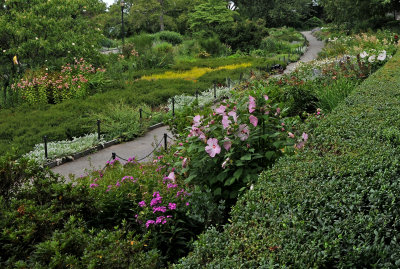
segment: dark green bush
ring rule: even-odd
[[[310,143],[302,153],[281,160],[270,170],[262,174],[257,185],[242,197],[232,211],[232,224],[226,225],[223,233],[212,229],[201,236],[192,254],[181,261],[177,268],[225,268],[239,264],[244,268],[270,268],[274,267],[311,268],[397,268],[400,264],[399,236],[400,222],[398,217],[400,213],[400,184],[398,180],[400,172],[400,148],[397,144],[397,132],[393,130],[400,128],[398,94],[400,87],[400,76],[398,70],[400,62],[399,52],[387,65],[368,79],[326,118],[311,120],[307,125],[311,134]]]
[[[183,42],[183,38],[182,35],[176,32],[170,31],[162,31],[155,34],[153,35],[157,38],[163,41],[165,41],[175,45],[181,44]]]
[[[305,27],[309,28],[309,29],[322,26],[323,22],[322,20],[314,16],[314,17],[309,18],[305,23]]]
[[[263,20],[254,21],[250,20],[242,20],[231,23],[227,23],[219,25],[216,27],[215,31],[218,35],[221,41],[225,44],[229,45],[233,51],[241,50],[240,51],[248,52],[253,49],[257,49],[260,45],[262,39],[268,35],[268,31],[264,26],[265,24]]]
[[[215,57],[223,55],[224,49],[223,45],[217,36],[213,36],[215,37],[203,38],[198,41],[201,47],[202,48],[208,53]]]

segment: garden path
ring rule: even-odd
[[[324,46],[324,42],[318,40],[312,35],[312,31],[303,31],[305,32],[301,32],[306,38],[308,40],[309,44],[306,51],[303,55],[298,62],[292,63],[287,66],[284,72],[284,74],[286,74],[290,73],[295,70],[299,62],[308,62],[316,59],[318,55],[318,53],[322,50]]]
[[[129,142],[115,145],[92,154],[78,159],[74,161],[60,165],[51,169],[52,171],[65,177],[69,181],[69,175],[73,175],[77,177],[85,175],[87,170],[102,169],[108,160],[110,160],[112,153],[115,153],[122,158],[127,159],[134,156],[139,159],[144,157],[153,151],[155,144],[159,142],[163,137],[166,132],[171,138],[172,136],[171,132],[164,126],[150,131],[143,136]],[[306,37],[309,42],[307,50],[300,59],[299,62],[306,62],[311,61],[317,58],[318,53],[322,50],[324,43],[318,40],[312,35],[311,31],[306,31],[301,33]],[[284,72],[285,73],[289,73],[296,69],[298,62],[295,62],[288,65]],[[152,158],[152,154],[146,158],[142,161],[150,161]]]
[[[143,136],[139,137],[132,141],[120,144],[114,145],[89,155],[53,168],[50,170],[65,177],[68,182],[70,173],[71,174],[78,178],[82,175],[85,175],[87,170],[101,169],[105,166],[106,162],[110,160],[112,153],[116,153],[116,155],[126,159],[134,156],[138,159],[145,157],[151,152],[152,152],[156,144],[158,144],[166,132],[171,137],[173,136],[166,126],[157,128],[148,132]],[[152,160],[152,154],[146,158],[142,161],[148,161]],[[164,145],[163,141],[160,146]],[[125,163],[125,160],[120,162]]]

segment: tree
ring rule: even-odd
[[[96,0],[0,0],[0,70],[3,75],[2,79],[4,90],[9,83],[10,79],[16,76],[17,72],[21,73],[22,69],[35,68],[45,65],[51,68],[54,66],[59,66],[67,61],[72,61],[74,57],[84,57],[93,60],[99,56],[98,47],[98,41],[101,37],[101,29],[93,23],[92,17],[105,11],[106,5]]]
[[[213,31],[214,28],[222,24],[228,24],[234,22],[234,16],[239,15],[237,12],[232,10],[227,7],[227,2],[223,0],[209,0],[202,4],[198,5],[194,8],[194,12],[189,15],[189,22],[191,30],[195,32],[204,31]]]
[[[347,28],[355,28],[353,27],[361,28],[376,27],[376,24],[385,17],[387,12],[391,11],[391,7],[399,1],[381,0],[320,0],[319,2],[324,8],[325,13],[328,19]]]
[[[18,0],[3,0],[0,19],[0,46],[7,59],[7,63],[1,63],[10,65],[14,56],[16,56],[20,62],[31,68],[45,65],[54,64],[65,58],[82,57],[94,57],[97,55],[98,41],[101,37],[101,29],[92,23],[91,18],[105,10],[105,4],[101,4],[98,0],[28,0],[24,1]]]
[[[242,15],[252,19],[257,18],[265,19],[267,27],[292,26],[297,27],[301,26],[304,21],[309,17],[313,0],[236,0],[234,2],[237,7],[237,11]]]

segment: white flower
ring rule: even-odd
[[[72,46],[75,46],[75,43],[72,43]]]
[[[35,37],[35,40],[38,40],[38,37]]]
[[[385,50],[383,51],[378,55],[377,59],[381,61],[384,61],[386,58],[386,51]]]
[[[365,51],[363,51],[360,55],[360,56],[362,59],[368,56],[368,53]]]
[[[70,53],[70,51],[67,52]]]
[[[3,53],[6,53],[6,50],[3,50]]]
[[[368,60],[370,63],[373,63],[375,60],[376,57],[377,56],[373,55],[369,57]]]

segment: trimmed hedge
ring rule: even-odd
[[[327,117],[321,120],[313,119],[307,125],[310,141],[303,152],[293,156],[281,159],[272,169],[262,173],[256,186],[242,197],[232,210],[231,224],[227,224],[221,232],[214,228],[202,234],[195,244],[195,250],[186,258],[182,259],[176,268],[227,268],[231,267],[254,268],[290,267],[295,268],[398,268],[400,264],[400,153],[400,53],[397,53],[386,65],[363,83],[341,104]]]

